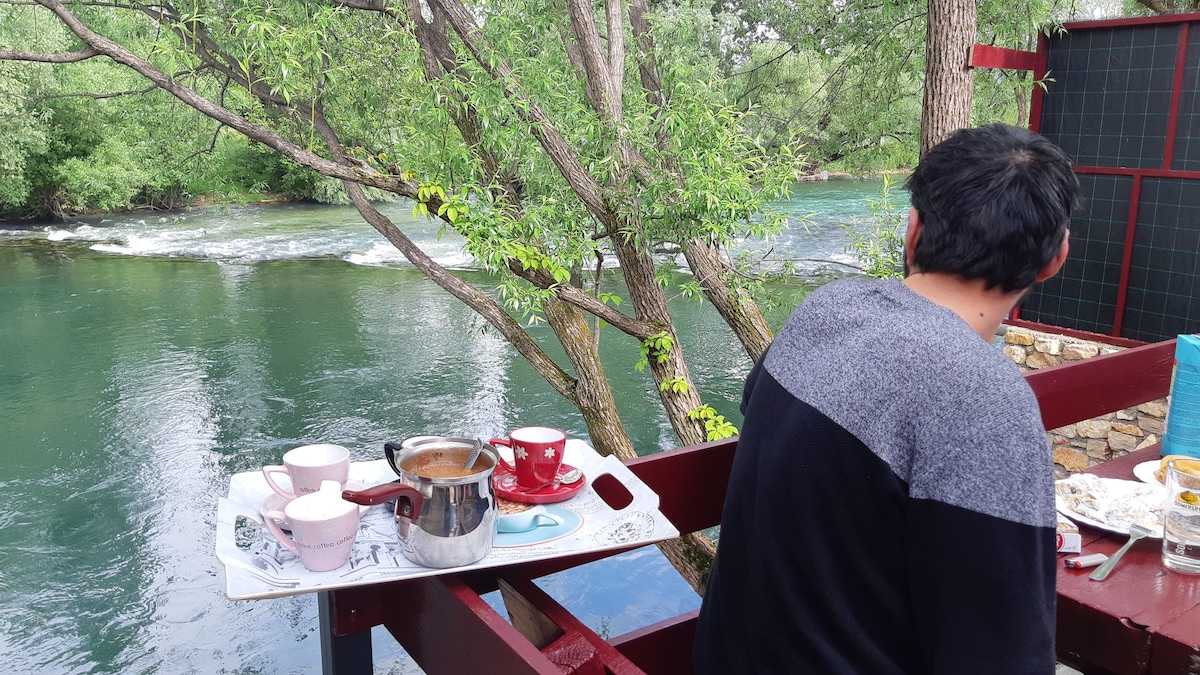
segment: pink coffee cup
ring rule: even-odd
[[[501,457],[500,462],[503,466],[516,475],[517,481],[520,485],[531,488],[549,484],[556,478],[559,468],[562,463],[566,440],[566,434],[561,430],[547,427],[529,426],[512,430],[507,439],[493,437],[490,442],[493,446],[502,445],[513,448],[514,461],[511,465]]]
[[[283,455],[283,466],[274,465],[263,467],[262,471],[269,486],[284,499],[291,500],[305,494],[316,493],[324,480],[334,480],[344,485],[348,477],[350,452],[342,446],[327,444],[316,444],[294,448]],[[287,474],[292,485],[290,490],[283,487],[276,482],[271,474]]]
[[[271,510],[263,513],[266,526],[282,545],[298,555],[305,568],[311,571],[322,572],[336,569],[346,563],[352,551],[359,524],[359,505],[341,499],[342,485],[336,481],[323,481],[321,489],[316,492],[302,495],[288,502],[281,511]],[[291,529],[291,537],[284,533],[279,524],[280,520]]]

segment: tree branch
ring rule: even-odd
[[[785,57],[798,49],[798,45],[792,43],[788,48],[777,55],[760,64],[749,69],[733,73],[732,77],[747,76],[751,75],[757,71],[783,59]]]
[[[44,100],[62,98],[83,97],[95,100],[99,100],[131,95],[140,95],[148,93],[158,88],[158,85],[152,85],[143,89],[118,92],[105,93],[101,94],[86,92],[63,94],[51,94],[38,97],[40,100]]]
[[[60,64],[78,62],[101,55],[101,52],[90,47],[86,47],[77,51],[65,53],[37,53],[14,50],[0,50],[0,60],[24,61]]]
[[[60,0],[37,0],[39,4],[54,13],[64,25],[91,48],[138,73],[199,112],[271,148],[289,159],[329,177],[356,182],[415,199],[419,186],[416,181],[382,173],[365,166],[344,164],[324,158],[286,139],[272,131],[212,102],[192,89],[180,84],[145,59],[95,32],[67,9]]]
[[[459,0],[434,0],[445,13],[451,25],[479,65],[503,86],[506,97],[512,101],[514,110],[518,113],[584,205],[607,228],[615,228],[617,224],[602,194],[601,187],[582,164],[570,145],[557,129],[541,107],[525,94],[513,74],[510,66],[489,47],[473,16]]]
[[[334,4],[357,10],[379,12],[403,21],[407,21],[406,15],[389,6],[387,0],[333,0]]]

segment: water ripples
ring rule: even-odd
[[[335,442],[350,448],[356,460],[378,459],[383,442],[422,432],[495,436],[521,424],[553,423],[574,436],[586,435],[578,413],[472,313],[410,268],[388,261],[378,237],[348,209],[250,209],[196,212],[156,218],[93,219],[69,227],[1,232],[0,265],[5,275],[0,315],[20,317],[15,329],[0,331],[0,427],[5,433],[4,509],[0,513],[0,658],[5,672],[161,674],[235,672],[313,672],[320,660],[315,597],[302,596],[263,602],[229,602],[224,594],[224,573],[214,554],[216,499],[227,492],[231,474],[278,463],[284,451],[308,442]],[[546,583],[592,626],[623,633],[655,612],[678,613],[698,601],[653,549],[550,578]],[[651,382],[632,368],[637,350],[606,328],[602,353],[636,447],[645,452],[675,445]],[[713,317],[698,316],[694,305],[675,307],[682,331],[692,333],[707,362],[694,370],[707,398],[736,400],[742,369]],[[391,268],[354,266],[330,259],[244,263],[273,256],[363,257]],[[379,629],[377,664],[397,657],[400,649]],[[454,248],[414,225],[420,245]],[[495,282],[485,274],[462,271],[463,278],[485,289]],[[99,254],[85,248],[95,244],[127,247],[131,253]],[[71,247],[70,255],[47,255],[49,239]],[[536,327],[535,338],[552,342],[545,327]]]

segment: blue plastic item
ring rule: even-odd
[[[1177,340],[1174,372],[1162,448],[1162,455],[1175,454],[1200,457],[1200,335],[1180,335]]]

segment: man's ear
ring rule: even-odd
[[[1036,278],[1036,282],[1041,282],[1052,277],[1057,274],[1065,263],[1069,252],[1069,229],[1064,232],[1063,239],[1058,252],[1055,256],[1039,273]]]
[[[915,248],[920,237],[923,228],[923,224],[919,212],[914,208],[910,208],[908,226],[905,237],[904,246],[904,252],[906,261],[911,266],[915,253]]]

